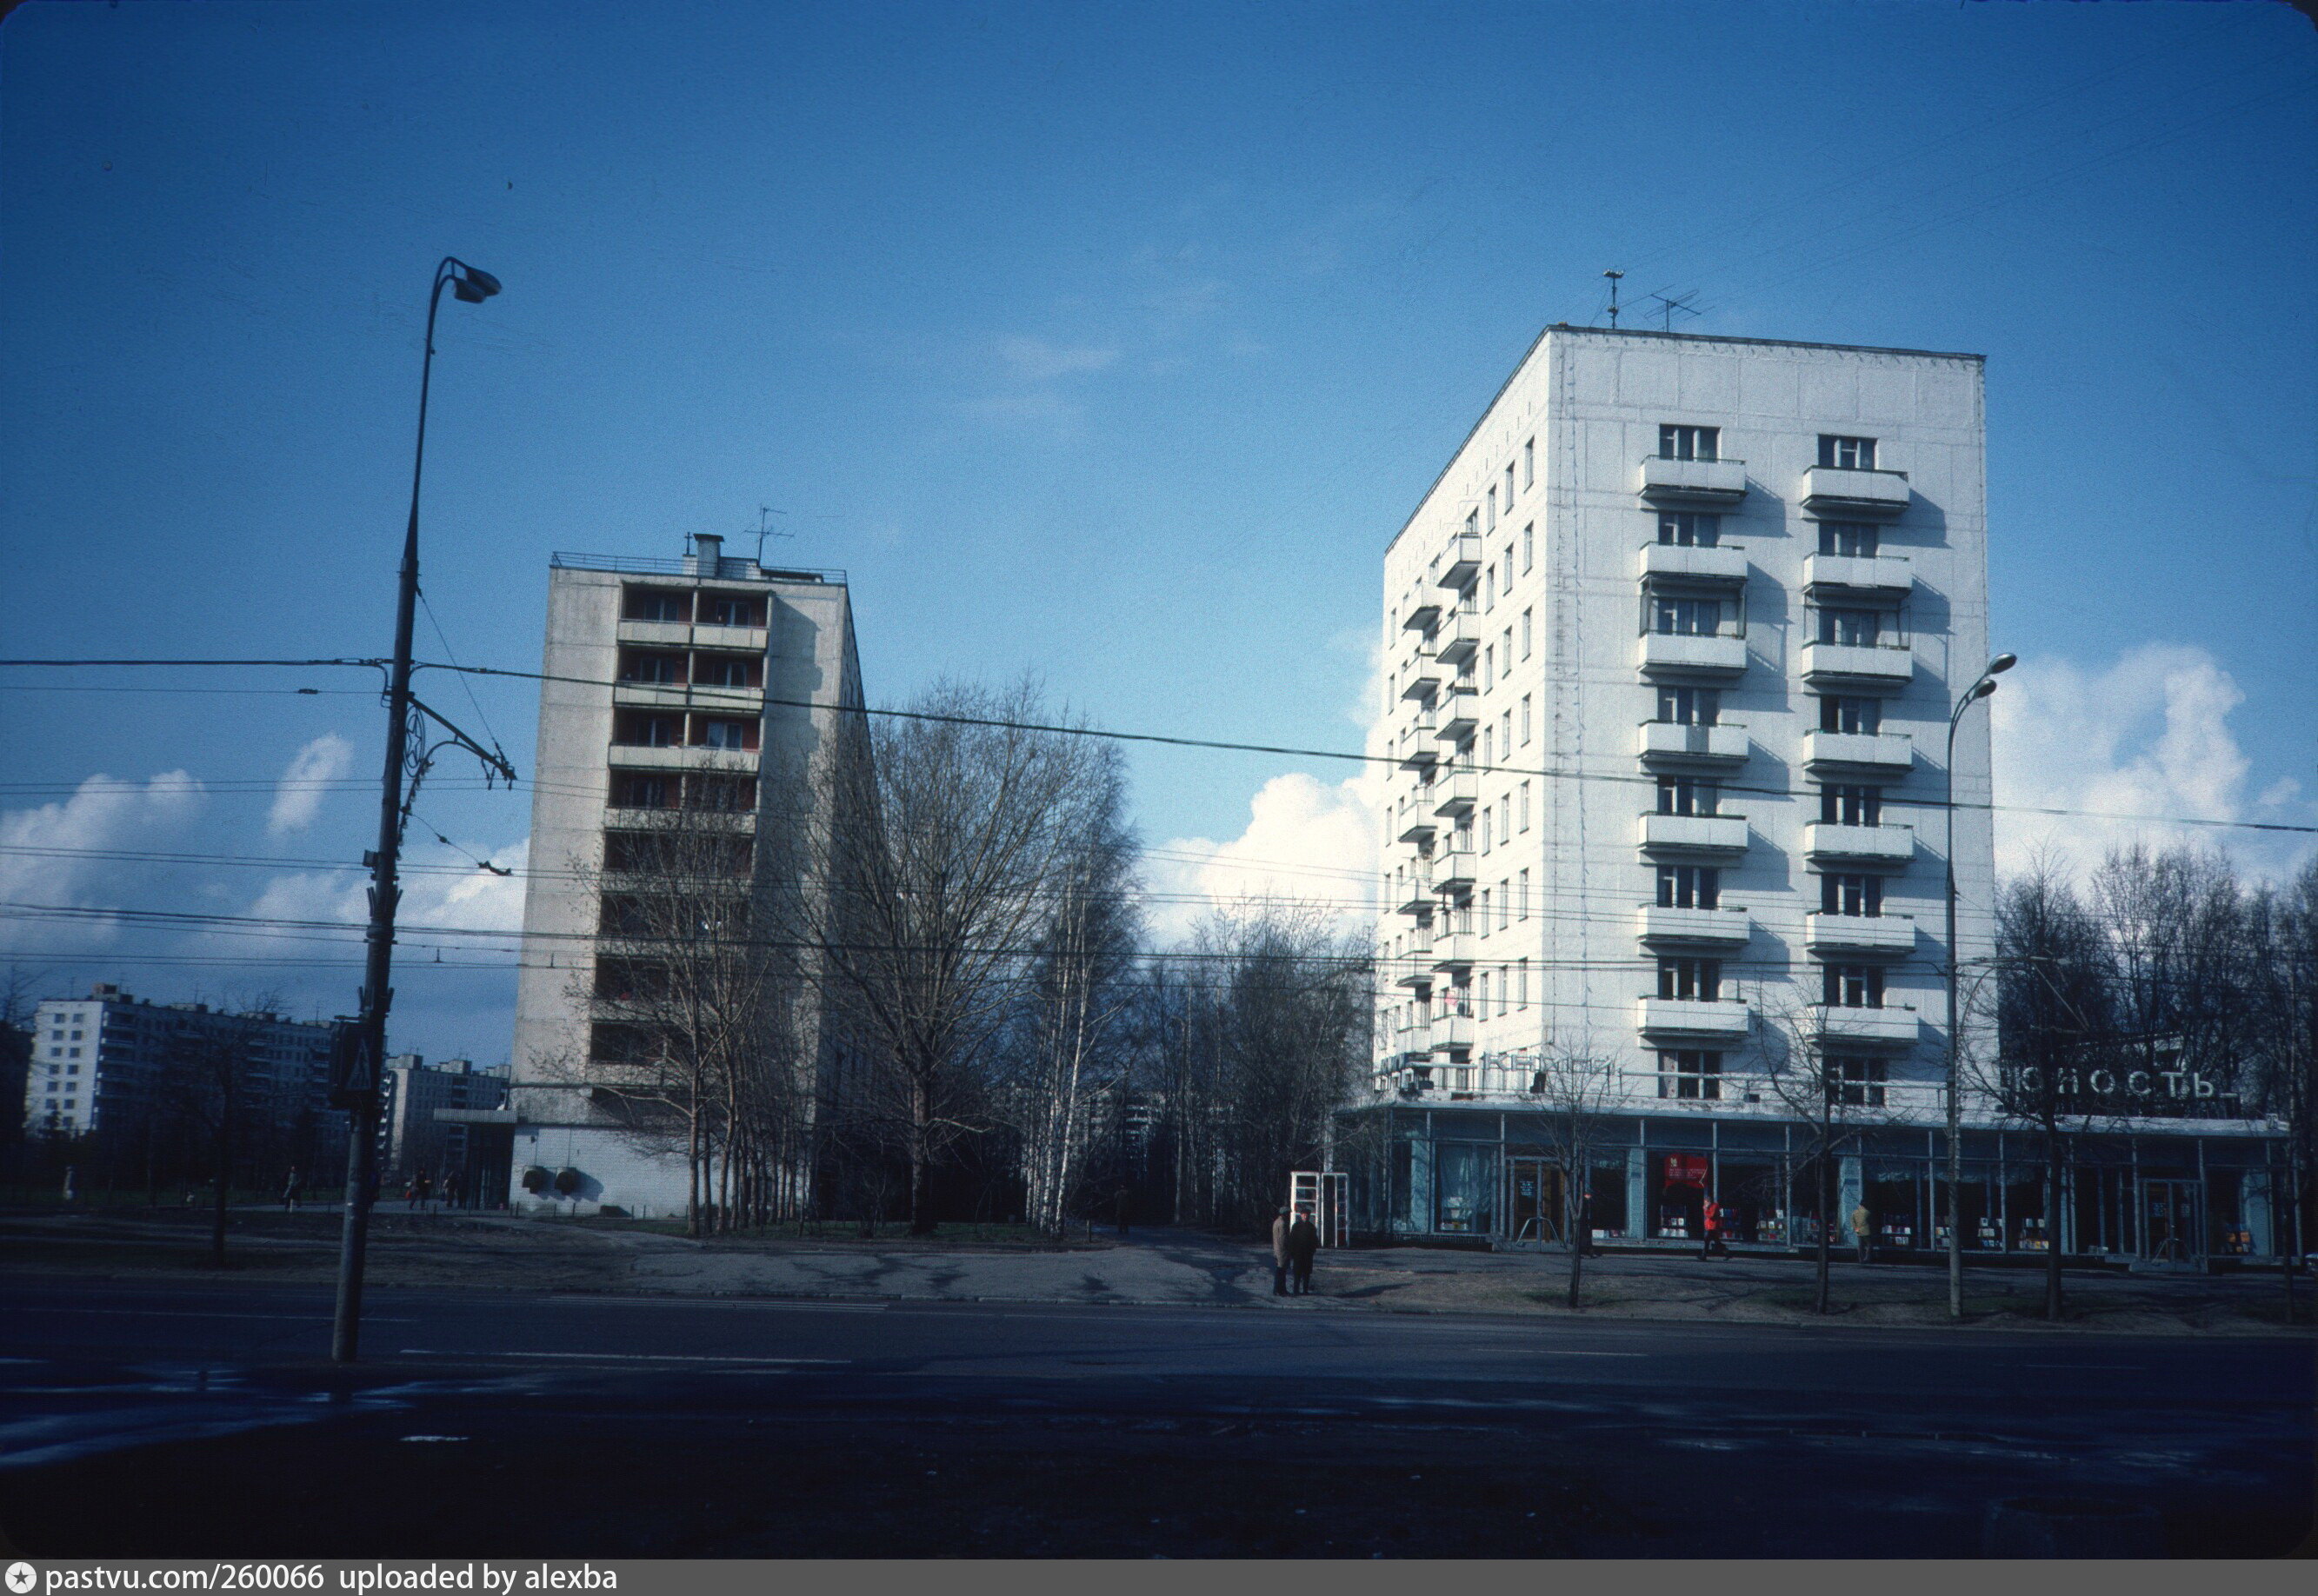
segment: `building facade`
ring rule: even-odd
[[[780,919],[770,909],[781,893],[798,891],[801,849],[773,845],[830,821],[829,762],[847,739],[859,736],[861,690],[848,589],[841,573],[775,569],[721,554],[721,539],[702,535],[681,560],[557,555],[551,570],[524,938],[513,1054],[511,1199],[519,1207],[588,1211],[610,1206],[643,1216],[684,1213],[692,1167],[684,1134],[665,1115],[640,1114],[630,1082],[638,1061],[631,985],[650,982],[655,955],[627,921],[638,894],[649,892],[638,855],[681,816],[713,815],[725,834],[742,916],[763,930]],[[832,1050],[808,967],[795,1023],[796,1069],[813,1077]]]
[[[445,1201],[470,1206],[480,1201],[494,1206],[504,1198],[509,1179],[509,1139],[514,1115],[508,1106],[509,1080],[507,1067],[483,1068],[460,1058],[428,1066],[419,1054],[391,1056],[382,1081],[380,1168],[385,1189],[425,1174]]]
[[[36,1136],[126,1135],[145,1129],[173,1135],[212,1108],[203,1098],[218,1094],[211,1058],[217,1048],[230,1049],[236,1098],[246,1123],[270,1134],[284,1158],[316,1163],[344,1155],[344,1116],[329,1103],[330,1026],[292,1021],[273,1012],[236,1012],[205,1004],[157,1004],[110,983],[96,983],[85,999],[42,1000],[35,1010],[31,1056],[23,1102],[26,1129]]]
[[[1789,1245],[1798,1237],[1796,1060],[1820,1067],[1863,1129],[1843,1161],[1842,1213],[1865,1200],[1895,1246],[1932,1246],[1949,1029],[1945,970],[1986,965],[1994,893],[1986,713],[1966,713],[1949,757],[1950,709],[1989,661],[1982,361],[1976,355],[1555,326],[1535,342],[1386,551],[1382,612],[1390,779],[1382,842],[1379,1021],[1370,1120],[1385,1130],[1363,1196],[1370,1227],[1403,1234],[1552,1240],[1561,1224],[1539,1114],[1557,1060],[1598,1060],[1608,1078],[1609,1148],[1591,1188],[1604,1239],[1690,1241],[1705,1192],[1738,1210],[1742,1239]],[[1978,1098],[1967,1098],[1966,1239],[1975,1246],[2043,1246],[2018,1188],[2026,1146]],[[2157,1118],[2139,1134],[2120,1121],[2129,1157],[2176,1178],[2219,1147],[2230,1170],[2261,1170],[2268,1143],[2245,1121]],[[2241,1237],[2267,1207],[2266,1171],[2199,1187],[2197,1232]],[[2125,1246],[2153,1233],[2137,1177],[2088,1209],[2090,1233]],[[1953,866],[1959,909],[1955,947],[1946,945],[1945,880]]]

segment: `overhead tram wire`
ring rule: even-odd
[[[733,704],[758,704],[818,712],[1045,733],[1190,749],[1254,753],[1391,767],[1400,767],[1400,756],[1138,731],[779,697],[750,690],[693,686],[692,693],[713,704],[720,693],[730,694]],[[1890,801],[1927,810],[1955,809],[2147,825],[2170,825],[2304,835],[2318,834],[2318,824],[2125,813],[2053,806],[1896,797]],[[0,660],[0,668],[92,666],[384,666],[382,660],[345,659],[323,660],[89,660],[47,659]],[[1479,774],[1523,776],[1552,781],[1602,782],[1656,790],[1656,776],[1603,771],[1559,770],[1501,763],[1460,765],[1457,768]],[[416,668],[511,679],[614,688],[625,685],[615,679],[421,660]],[[1809,798],[1810,790],[1725,782],[1723,793],[1787,799]],[[80,787],[53,784],[0,784],[0,793],[75,792]],[[280,784],[250,778],[239,785],[274,790]],[[119,789],[143,791],[143,783],[121,782]],[[203,783],[211,790],[228,790],[230,783]],[[584,789],[550,786],[549,790],[578,794]],[[437,786],[485,785],[444,782]]]

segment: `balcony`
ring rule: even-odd
[[[1431,967],[1431,943],[1420,935],[1393,961],[1397,972],[1394,979],[1394,984],[1406,988],[1429,986],[1433,981]]]
[[[768,632],[765,627],[709,624],[703,623],[694,628],[693,641],[700,647],[763,653],[768,646]]]
[[[616,636],[618,641],[641,645],[683,648],[689,645],[692,639],[692,629],[688,623],[682,621],[651,621],[623,619],[617,623]]]
[[[1745,728],[1731,724],[1702,725],[1649,722],[1640,726],[1639,754],[1646,767],[1731,767],[1743,764],[1749,756],[1749,741]]]
[[[1476,684],[1469,677],[1450,681],[1440,698],[1436,711],[1434,735],[1438,741],[1459,743],[1472,736],[1477,727],[1478,690]]]
[[[1405,699],[1429,700],[1437,694],[1442,676],[1438,667],[1429,659],[1421,657],[1418,660],[1405,666],[1401,673],[1404,682],[1401,696]]]
[[[1913,953],[1917,933],[1913,919],[1904,916],[1864,916],[1812,913],[1805,917],[1805,946],[1810,953],[1819,955],[1850,955],[1898,956]]]
[[[1433,878],[1433,887],[1437,892],[1460,893],[1469,892],[1476,882],[1476,856],[1472,847],[1452,846],[1436,856]]]
[[[1751,1006],[1744,1002],[1668,999],[1646,997],[1637,1000],[1637,1025],[1646,1039],[1675,1043],[1736,1044],[1744,1041],[1749,1032],[1752,1016]]]
[[[1478,776],[1470,770],[1457,770],[1449,773],[1434,783],[1433,813],[1438,816],[1460,816],[1469,812],[1478,802]]]
[[[1812,864],[1824,865],[1901,867],[1911,862],[1916,849],[1912,827],[1901,825],[1853,825],[1811,821],[1804,827],[1804,854]]]
[[[1441,607],[1437,601],[1420,596],[1415,601],[1403,623],[1404,628],[1422,632],[1431,629],[1439,617]]]
[[[1814,1032],[1820,1041],[1850,1048],[1903,1050],[1913,1046],[1919,1037],[1919,1018],[1912,1009],[1893,1007],[1873,1008],[1819,1004],[1811,1006],[1810,1011]]]
[[[1803,742],[1803,765],[1812,776],[1857,772],[1888,777],[1904,776],[1912,767],[1912,741],[1906,734],[1854,733],[1813,731],[1805,732]]]
[[[1909,503],[1910,491],[1905,472],[1816,466],[1807,469],[1800,501],[1805,513],[1825,518],[1889,518],[1900,515]]]
[[[1637,490],[1643,500],[1651,505],[1682,505],[1714,507],[1735,506],[1743,500],[1747,489],[1745,462],[1735,460],[1678,460],[1655,456],[1645,456],[1640,465]]]
[[[1412,871],[1395,904],[1396,913],[1417,916],[1430,916],[1435,906],[1433,882],[1430,871],[1421,870]]]
[[[1419,771],[1430,769],[1440,756],[1428,723],[1403,728],[1399,735],[1398,760],[1402,768]]]
[[[753,775],[759,768],[759,755],[754,751],[682,745],[659,746],[613,743],[608,749],[608,763],[613,768],[712,772]]]
[[[1716,815],[1687,815],[1646,812],[1640,816],[1640,843],[1643,849],[1653,856],[1680,856],[1689,857],[1734,858],[1745,852],[1748,843],[1748,824],[1743,816]]]
[[[1469,1015],[1451,1014],[1436,1017],[1430,1026],[1431,1051],[1435,1054],[1469,1051],[1472,1045],[1474,1022]]]
[[[1746,639],[1733,635],[1696,635],[1647,632],[1640,637],[1637,660],[1643,676],[1654,679],[1730,679],[1744,674],[1747,662]]]
[[[1475,960],[1476,937],[1471,933],[1446,933],[1434,937],[1431,947],[1431,969],[1439,972],[1461,972],[1469,969]]]
[[[1404,844],[1430,842],[1435,834],[1437,825],[1433,814],[1426,807],[1421,794],[1406,812],[1402,828],[1398,834],[1398,840]]]
[[[1650,542],[1637,551],[1637,575],[1643,581],[1723,586],[1744,584],[1748,575],[1748,560],[1746,550],[1736,545],[1694,546]]]
[[[1477,651],[1480,640],[1480,627],[1476,618],[1469,613],[1460,612],[1443,617],[1431,637],[1433,658],[1441,664],[1453,670],[1460,667]]]
[[[1910,561],[1903,557],[1882,555],[1873,557],[1812,554],[1804,557],[1803,583],[1807,595],[1837,599],[1866,597],[1891,604],[1905,599],[1912,590],[1914,581]]]
[[[1442,558],[1441,571],[1436,580],[1438,586],[1451,589],[1461,589],[1470,584],[1478,574],[1485,556],[1482,538],[1477,533],[1460,533],[1451,538]]]
[[[1912,648],[1904,644],[1850,644],[1814,641],[1803,643],[1801,651],[1803,680],[1813,688],[1845,690],[1894,690],[1905,687],[1912,678],[1914,664]]]
[[[1729,949],[1741,948],[1751,937],[1751,914],[1744,909],[1684,909],[1645,904],[1637,912],[1637,934],[1643,942],[1652,946],[1685,946]]]

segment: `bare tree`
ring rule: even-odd
[[[2170,1067],[2192,1073],[2210,1089],[2236,1098],[2240,1063],[2250,1053],[2247,1029],[2253,1010],[2245,989],[2253,972],[2246,946],[2242,894],[2231,863],[2219,853],[2186,847],[2154,852],[2139,843],[2110,852],[2090,880],[2088,907],[2107,946],[2108,1021],[2115,1027],[2114,1050],[2121,1065],[2137,1064],[2153,1078]]]
[[[1885,1109],[1885,1088],[1868,1060],[1829,1049],[1819,1008],[1801,1001],[1790,990],[1766,994],[1758,1007],[1756,1042],[1765,1064],[1765,1085],[1803,1132],[1800,1165],[1810,1181],[1814,1206],[1814,1312],[1823,1315],[1831,1312],[1831,1251],[1837,1224],[1837,1165],[1846,1148],[1855,1144],[1864,1122]]]
[[[1567,1037],[1549,1036],[1538,1055],[1532,1089],[1541,1109],[1545,1138],[1560,1179],[1564,1232],[1570,1246],[1566,1305],[1573,1311],[1580,1309],[1582,1261],[1590,1239],[1590,1185],[1595,1152],[1609,1141],[1609,1112],[1622,1098],[1621,1077],[1615,1061],[1594,1050],[1590,1036],[1581,1031]]]
[[[2314,1218],[2318,1213],[2318,860],[2312,860],[2283,888],[2260,890],[2245,905],[2251,1092],[2261,1108],[2284,1121],[2287,1130],[2287,1190],[2272,1193],[2274,1244],[2281,1259],[2289,1323],[2301,1315],[2296,1296],[2296,1260],[2310,1250]]]

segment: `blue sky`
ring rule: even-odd
[[[1997,703],[2000,767],[2021,802],[2310,820],[2318,635],[2318,33],[2287,6],[1579,5],[1460,6],[30,5],[0,26],[0,654],[309,656],[387,650],[428,271],[448,251],[497,273],[506,294],[444,309],[424,514],[429,602],[460,659],[533,668],[551,551],[664,555],[780,508],[768,559],[849,571],[872,695],[903,699],[938,675],[1039,675],[1074,711],[1117,727],[1358,748],[1383,545],[1541,325],[1597,317],[1604,266],[1625,266],[1629,296],[1696,291],[1694,330],[1981,352],[1988,354],[1993,635],[2026,662]],[[358,677],[6,674],[0,693],[1,895],[19,901],[338,918],[365,845],[381,716]],[[1280,862],[1330,894],[1358,891],[1363,822],[1343,767],[1243,755],[1137,752],[1137,811],[1163,886],[1225,891]],[[45,991],[115,976],[157,998],[278,987],[299,1008],[351,1008],[353,972],[235,960],[340,955],[328,945],[0,924]],[[400,1045],[502,1057],[512,985],[414,955],[398,986]],[[529,803],[445,780],[419,812],[469,856],[519,858]],[[416,891],[433,923],[504,923],[508,892],[428,838]],[[437,685],[444,708],[490,725],[527,771],[535,703],[519,684]],[[299,760],[344,785],[292,801],[276,785]],[[248,858],[252,865],[91,857],[86,849]],[[304,686],[338,695],[76,690]],[[2249,863],[2278,868],[2292,845],[2247,838]]]

